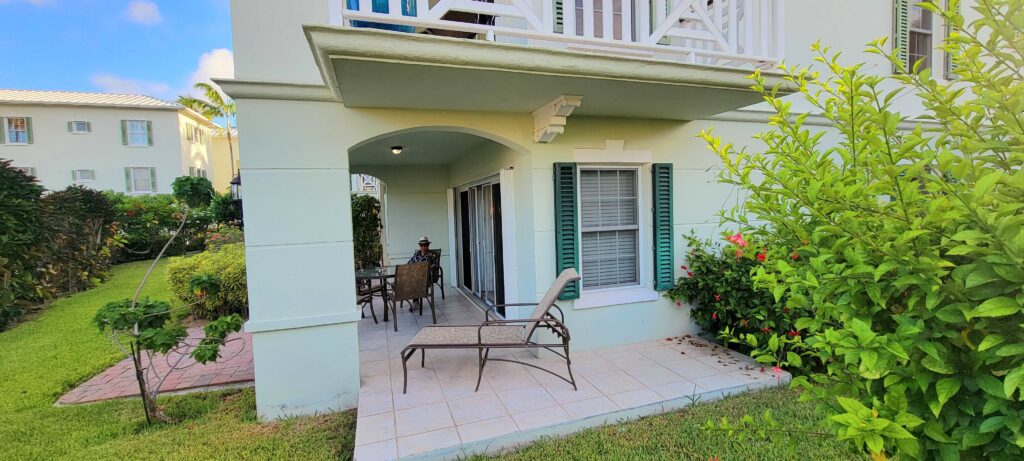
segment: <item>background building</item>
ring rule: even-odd
[[[200,115],[175,103],[141,95],[0,89],[0,157],[12,160],[14,165],[37,177],[42,185],[50,190],[59,190],[75,183],[98,190],[111,190],[135,194],[170,193],[173,179],[180,176],[199,176],[214,179],[218,162],[211,146],[211,131],[220,127]],[[229,164],[225,147],[223,164],[225,169]]]

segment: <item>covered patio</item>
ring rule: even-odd
[[[418,357],[409,361],[409,386],[407,394],[402,394],[402,364],[398,353],[421,328],[432,323],[428,307],[423,316],[404,307],[390,322],[375,323],[369,315],[358,324],[360,371],[360,383],[355,448],[355,460],[410,459],[453,459],[473,453],[492,452],[547,436],[560,435],[614,421],[675,410],[695,402],[713,400],[726,395],[788,382],[790,376],[766,371],[747,357],[695,337],[685,336],[571,353],[572,368],[579,388],[575,392],[569,384],[541,371],[515,363],[487,362],[479,392],[474,392],[477,379],[477,352],[472,349],[427,351],[425,366],[420,369]],[[485,318],[478,304],[460,292],[450,292],[446,300],[437,299],[438,325],[478,324]],[[517,359],[560,371],[565,361],[531,356],[529,352],[514,352]],[[374,302],[379,315],[382,310],[379,299]],[[492,357],[510,353],[495,350]],[[393,331],[392,322],[398,321],[398,332]]]

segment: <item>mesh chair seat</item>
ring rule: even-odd
[[[525,330],[523,326],[485,326],[481,329],[477,324],[467,326],[455,326],[425,327],[408,343],[407,347],[426,348],[449,346],[453,347],[476,346],[479,340],[484,345],[502,345],[519,344],[524,342],[523,334]]]

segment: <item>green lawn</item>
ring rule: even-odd
[[[668,460],[705,461],[716,458],[721,461],[758,460],[770,461],[787,460],[851,460],[868,459],[863,455],[852,450],[850,445],[836,440],[832,437],[814,437],[790,433],[773,436],[770,441],[762,440],[754,436],[743,439],[720,432],[709,432],[702,428],[708,420],[719,421],[723,416],[735,421],[747,414],[759,416],[769,409],[781,428],[799,433],[822,432],[817,423],[821,420],[811,404],[797,402],[795,391],[782,388],[748,393],[713,402],[700,403],[681,411],[648,417],[619,424],[590,429],[564,438],[543,440],[516,452],[490,458],[478,457],[472,459],[529,460]]]
[[[161,402],[169,415],[179,420],[177,424],[146,427],[138,400],[130,399],[87,405],[55,407],[54,402],[64,392],[121,359],[117,348],[91,324],[91,319],[97,308],[108,301],[131,296],[148,263],[142,262],[116,266],[109,282],[92,290],[56,301],[35,319],[0,334],[0,459],[22,460],[29,459],[342,459],[351,457],[355,420],[350,412],[263,425],[256,423],[254,395],[251,390],[220,392],[163,398]],[[170,300],[162,264],[151,278],[145,293],[151,297]]]
[[[95,310],[107,301],[130,296],[148,264],[144,262],[115,266],[111,280],[93,290],[58,300],[36,318],[0,334],[0,460],[49,459],[147,459],[351,459],[355,423],[352,411],[268,424],[256,423],[254,393],[250,390],[216,392],[161,398],[167,414],[179,421],[175,424],[146,427],[138,400],[130,399],[85,405],[58,407],[52,405],[62,393],[121,359],[118,350],[90,323]],[[511,460],[557,459],[615,460],[652,459],[705,461],[715,456],[721,460],[854,459],[860,456],[832,439],[784,435],[770,442],[756,440],[738,441],[720,433],[708,433],[700,427],[708,420],[725,416],[735,419],[745,414],[761,415],[768,408],[785,428],[813,431],[819,418],[809,405],[797,403],[792,391],[778,389],[742,395],[721,401],[697,405],[687,410],[585,431],[567,438],[543,440],[521,450],[495,458]],[[155,298],[170,299],[162,265],[153,276],[145,294]]]

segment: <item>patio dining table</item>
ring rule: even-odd
[[[357,282],[366,282],[371,284],[375,280],[380,280],[382,293],[381,295],[384,308],[383,321],[388,321],[388,296],[387,283],[388,279],[395,279],[396,266],[383,266],[381,267],[374,267],[355,270],[355,275]]]

